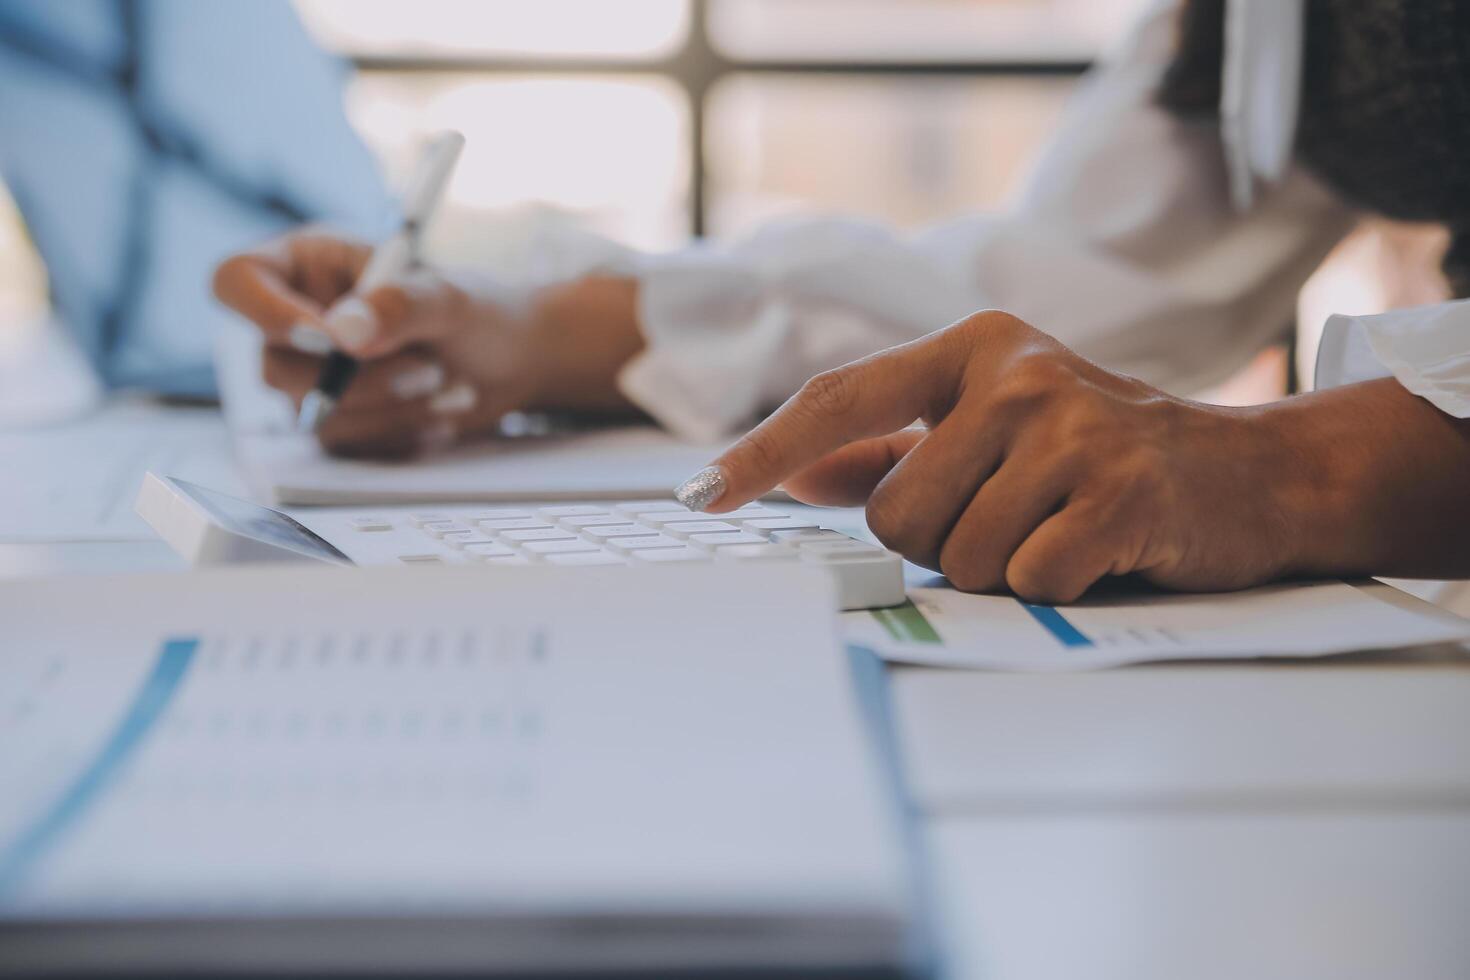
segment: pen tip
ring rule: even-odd
[[[297,431],[302,434],[313,434],[319,427],[333,406],[333,400],[318,390],[312,390],[306,394],[302,401],[297,419]]]

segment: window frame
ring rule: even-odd
[[[1079,77],[1092,67],[1092,61],[1031,59],[1012,60],[766,59],[732,56],[720,50],[710,36],[707,0],[689,0],[688,30],[683,45],[666,55],[643,58],[553,55],[353,54],[347,58],[358,73],[459,72],[477,74],[505,73],[526,76],[646,75],[668,80],[684,93],[688,108],[689,130],[685,149],[690,177],[688,208],[691,236],[702,237],[708,228],[708,158],[706,127],[710,92],[724,79],[738,75],[782,75],[934,78],[957,77]]]

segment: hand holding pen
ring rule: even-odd
[[[375,249],[356,284],[352,299],[404,274],[418,263],[422,237],[436,210],[464,145],[464,137],[457,132],[447,131],[434,138],[426,146],[403,199],[401,225],[397,232]],[[334,349],[328,356],[315,385],[301,401],[297,422],[299,431],[315,432],[329,413],[334,409],[357,373],[357,363],[350,355]]]
[[[399,259],[401,274],[384,276],[370,268],[388,244],[374,248],[308,227],[227,259],[216,272],[213,289],[220,300],[258,326],[263,340],[262,369],[265,382],[302,407],[320,387],[341,392],[330,412],[314,408],[305,413],[321,446],[334,455],[391,459],[406,458],[498,432],[503,415],[520,410],[625,413],[630,409],[616,382],[620,369],[643,345],[636,318],[636,283],[626,278],[596,274],[533,290],[509,287],[483,270],[449,271]],[[421,219],[412,234],[422,233]]]

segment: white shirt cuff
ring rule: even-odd
[[[1399,310],[1373,316],[1358,317],[1334,316],[1327,322],[1318,361],[1318,387],[1331,387],[1391,374],[1407,389],[1455,418],[1470,418],[1470,300]]]

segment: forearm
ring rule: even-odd
[[[1292,461],[1276,484],[1276,492],[1296,531],[1292,572],[1309,575],[1388,575],[1437,578],[1470,577],[1470,420],[1456,420],[1403,388],[1396,380],[1384,379],[1299,397],[1257,409],[1263,422],[1281,437]]]

